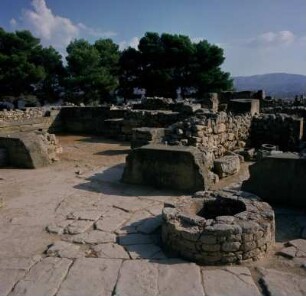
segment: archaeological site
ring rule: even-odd
[[[306,107],[266,100],[263,92],[249,92],[214,93],[201,100],[178,100],[156,97],[147,97],[140,102],[119,106],[80,107],[76,106],[31,108],[0,111],[0,138],[1,192],[0,295],[55,295],[59,296],[110,295],[306,295],[306,198],[306,168],[305,131]]]

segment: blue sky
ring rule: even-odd
[[[39,37],[44,45],[52,45],[64,55],[67,44],[75,38],[84,38],[92,42],[100,38],[112,38],[122,49],[128,46],[137,47],[138,41],[147,31],[183,34],[188,35],[194,41],[205,39],[220,46],[224,49],[226,60],[222,68],[235,76],[279,72],[306,74],[306,0],[157,0],[47,0],[0,0],[0,26],[9,31],[24,29],[29,29],[35,36]]]

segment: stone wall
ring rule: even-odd
[[[10,134],[22,132],[25,132],[38,131],[36,130],[55,132],[61,131],[61,123],[59,114],[61,110],[52,109],[48,110],[44,108],[28,108],[23,110],[0,111],[0,134]]]
[[[216,114],[211,113],[199,114],[196,116],[188,118],[174,124],[167,129],[165,139],[170,145],[189,145],[198,147],[201,150],[208,150],[213,151],[215,157],[220,157],[227,151],[231,151],[245,146],[249,135],[249,129],[251,125],[251,120],[252,118],[250,114],[238,115],[229,115],[224,112],[220,112]]]
[[[279,146],[279,150],[290,151],[296,151],[301,140],[303,136],[303,118],[298,117],[285,114],[261,114],[261,115],[253,117],[252,122],[250,135],[250,139],[252,146],[258,148],[265,143]]]

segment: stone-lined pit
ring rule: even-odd
[[[173,206],[166,206],[163,210],[162,240],[165,249],[189,260],[208,265],[239,263],[246,260],[257,260],[265,255],[275,241],[275,227],[274,212],[269,204],[260,201],[257,196],[242,191],[232,192],[223,191],[213,192],[205,191],[207,192],[197,192],[193,198],[186,198]]]

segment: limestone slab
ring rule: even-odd
[[[129,255],[128,254],[123,247],[117,244],[113,243],[107,243],[103,244],[100,244],[93,247],[93,249],[98,257],[101,258],[105,258],[124,259],[130,259]]]
[[[116,238],[116,237],[114,234],[97,230],[95,230],[88,232],[75,235],[74,235],[69,238],[68,239],[73,242],[78,243],[98,244],[105,243],[110,243],[115,242]]]
[[[306,240],[304,239],[295,239],[297,240],[293,240],[289,241],[289,245],[296,247],[300,252],[302,252],[306,253]]]
[[[85,296],[111,296],[115,285],[117,280],[117,277],[121,263],[121,260],[112,259],[92,258],[82,258],[77,260],[71,268],[65,280],[61,286],[56,296],[78,296],[76,295]]]
[[[46,252],[47,256],[54,257],[66,258],[71,259],[79,258],[84,256],[84,253],[80,251],[80,246],[68,242],[62,241],[56,241],[55,243],[50,246]]]
[[[38,259],[36,260],[32,258],[1,258],[0,261],[0,295],[7,295],[11,291],[14,286],[25,274],[35,263]]]
[[[54,296],[67,273],[72,261],[68,259],[64,259],[56,258],[49,257],[44,259],[31,268],[30,272],[26,276],[25,278],[18,282],[13,291],[8,296]]]
[[[119,228],[130,216],[130,214],[126,212],[119,209],[113,208],[112,210],[104,214],[101,219],[96,222],[95,225],[96,229],[103,231],[112,232],[113,232]]]
[[[0,270],[12,269],[16,269],[28,271],[39,259],[40,258],[0,258]]]
[[[138,245],[127,245],[126,248],[130,255],[132,259],[150,259],[154,257],[157,253],[161,251],[160,247],[157,246],[153,244],[142,244]]]
[[[244,267],[227,267],[227,268],[211,270],[203,270],[203,277],[204,289],[207,296],[247,296],[260,296],[261,294],[255,284],[251,276],[249,269]]]
[[[119,296],[144,296],[142,295],[150,296],[154,296],[158,295],[158,289],[157,284],[158,276],[158,272],[156,264],[143,260],[130,260],[125,262],[124,261],[120,270],[118,281],[114,295]]]
[[[18,281],[25,275],[25,270],[15,269],[10,269],[6,270],[2,269],[0,271],[0,295],[4,295],[5,296],[9,294],[9,293],[17,282]]]
[[[158,286],[159,296],[205,296],[201,282],[201,277],[200,268],[196,264],[192,263],[185,262],[181,260],[167,260],[165,261],[161,261],[161,264],[158,264]]]
[[[261,271],[263,275],[261,279],[264,286],[268,292],[269,296],[280,296],[278,295],[286,296],[290,296],[292,295],[297,296],[301,296],[306,295],[306,278],[290,273],[280,271],[272,269],[262,269]]]

